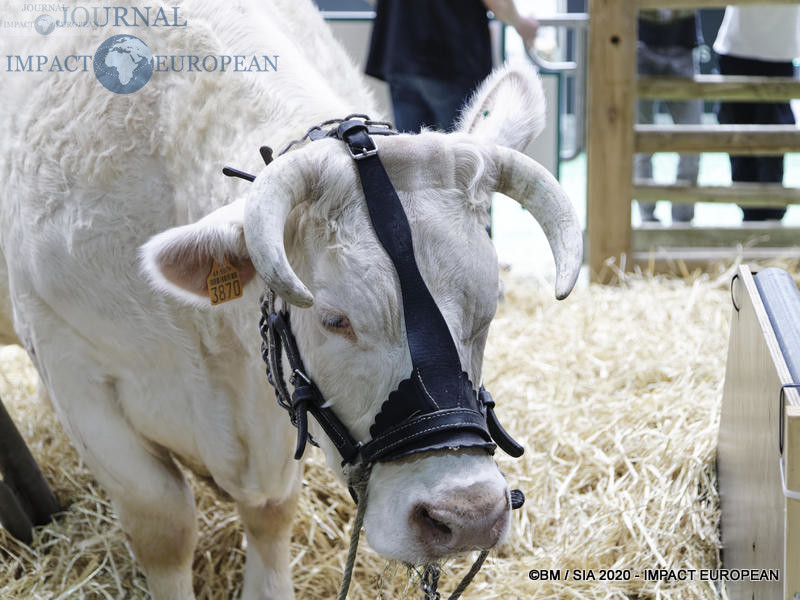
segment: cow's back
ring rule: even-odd
[[[146,40],[154,55],[172,57],[199,55],[268,56],[277,69],[260,72],[186,72],[156,72],[140,91],[124,95],[106,91],[91,72],[4,73],[0,129],[6,133],[0,166],[4,186],[0,194],[0,225],[4,233],[0,245],[7,261],[12,289],[24,280],[28,292],[40,296],[80,330],[88,314],[92,323],[107,313],[110,319],[118,315],[120,304],[152,312],[151,300],[138,273],[137,248],[154,234],[173,226],[191,222],[244,194],[246,184],[220,176],[221,167],[227,163],[252,171],[259,169],[258,146],[268,143],[277,149],[315,123],[354,110],[371,110],[373,103],[363,81],[310,2],[287,1],[253,2],[224,3],[205,1],[181,4],[178,20],[186,27],[57,30],[45,38],[30,31],[5,38],[2,55],[90,55],[107,36],[130,32]],[[13,16],[20,8],[12,4],[4,14]]]

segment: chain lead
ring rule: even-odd
[[[440,600],[440,594],[437,589],[440,575],[440,570],[435,564],[427,564],[421,577],[420,587],[424,594],[424,600]]]

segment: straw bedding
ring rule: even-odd
[[[631,569],[633,575],[652,568],[718,568],[718,507],[713,470],[730,311],[726,276],[675,280],[639,277],[625,280],[618,287],[583,287],[562,303],[554,302],[550,285],[506,281],[506,298],[492,326],[484,372],[504,424],[527,449],[518,461],[499,453],[498,460],[513,487],[524,489],[528,502],[513,514],[513,528],[508,543],[492,554],[464,597],[472,599],[648,598],[719,598],[719,591],[706,582],[644,582],[642,577],[628,582],[531,581],[529,569],[586,569]],[[106,497],[77,458],[48,405],[36,400],[34,371],[19,347],[0,348],[0,392],[65,509],[54,523],[38,530],[33,548],[21,546],[0,529],[0,599],[146,598],[146,586]],[[307,464],[301,508],[295,524],[292,553],[296,592],[299,600],[334,598],[341,574],[354,507],[344,487],[333,480],[316,449]],[[195,588],[199,598],[238,598],[243,566],[242,531],[233,506],[200,482],[195,482],[201,536],[194,563]],[[388,563],[363,545],[350,591],[353,599],[421,598],[404,565]],[[445,563],[440,587],[445,598],[474,557]]]

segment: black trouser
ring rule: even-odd
[[[795,120],[789,103],[776,102],[772,103],[756,102],[721,102],[718,111],[718,120],[720,124],[794,124]],[[752,156],[730,155],[732,181],[783,183],[784,155],[768,156]],[[720,73],[726,75],[741,75],[787,77],[791,77],[795,74],[792,62],[779,62],[742,58],[729,55],[719,55]],[[742,207],[744,221],[773,220],[781,220],[785,214],[786,208],[749,208]]]

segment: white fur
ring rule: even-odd
[[[370,505],[365,518],[365,530],[371,546],[377,551],[394,559],[412,563],[420,562],[420,557],[435,561],[439,556],[429,556],[425,547],[408,527],[413,509],[419,503],[425,503],[450,490],[468,489],[472,486],[482,486],[489,490],[503,490],[505,499],[506,481],[490,457],[482,453],[450,453],[439,456],[421,459],[412,457],[397,465],[390,463],[380,463],[376,465],[372,476],[382,483],[371,487],[369,499]],[[507,522],[500,539],[507,535],[509,527]],[[375,535],[376,531],[381,533],[379,537]]]
[[[469,132],[480,138],[521,151],[543,130],[545,123],[546,106],[544,94],[539,78],[529,65],[519,62],[496,69],[481,85],[476,91],[471,101],[461,114],[459,128]]]
[[[15,332],[3,331],[6,340],[18,336],[38,368],[59,415],[84,460],[112,498],[156,598],[191,598],[191,557],[196,535],[193,500],[174,457],[210,476],[242,506],[251,550],[245,586],[249,598],[291,597],[287,533],[301,470],[291,458],[295,432],[265,381],[258,330],[258,278],[245,288],[244,298],[213,309],[199,296],[163,276],[174,257],[249,257],[243,236],[243,202],[274,202],[273,198],[252,197],[250,184],[220,175],[224,163],[253,172],[260,168],[259,145],[271,144],[276,150],[317,122],[359,111],[379,118],[365,84],[310,3],[295,0],[201,0],[180,4],[188,27],[149,32],[148,44],[159,54],[279,54],[279,71],[267,74],[157,73],[141,91],[120,97],[103,90],[91,73],[2,74],[0,178],[0,243],[9,286],[0,288],[1,323],[13,321]],[[315,296],[312,308],[292,308],[292,324],[307,368],[351,432],[364,441],[380,403],[411,370],[396,276],[370,227],[352,160],[341,145],[330,139],[293,152],[307,153],[318,177],[311,196],[289,215],[284,236],[291,266]],[[493,127],[465,125],[461,133],[379,138],[380,152],[408,214],[420,270],[449,325],[464,366],[476,384],[481,380],[483,347],[496,302],[497,264],[485,227],[489,200],[498,172],[491,159],[493,143],[514,144],[534,133],[537,121],[515,115],[509,126],[496,123],[516,94],[492,94],[504,86],[501,73],[477,95],[465,119],[491,100]],[[376,466],[371,482],[367,538],[386,555],[412,561],[427,558],[406,531],[409,512],[418,499],[468,479],[505,494],[505,481],[489,457],[459,452]],[[43,37],[3,35],[0,54],[74,53],[76,48],[96,48],[109,31],[80,30]],[[347,314],[357,335],[353,341],[322,328],[322,315]],[[315,423],[311,427],[337,473],[340,458]],[[537,102],[536,78],[505,78]],[[19,6],[7,1],[2,16],[12,20]],[[210,265],[199,261],[194,275],[204,278]]]

